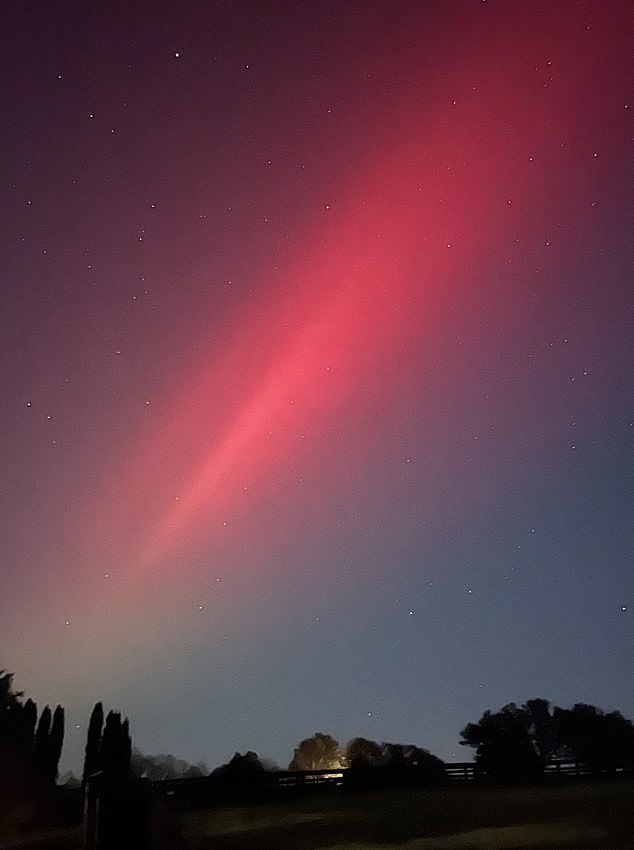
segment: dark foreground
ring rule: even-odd
[[[467,784],[428,790],[397,790],[365,791],[340,788],[303,795],[291,794],[268,804],[233,805],[177,814],[183,842],[174,841],[172,850],[319,850],[391,850],[528,850],[634,850],[634,783],[630,781],[503,789]],[[72,850],[81,846],[81,832],[78,828],[22,837],[19,842],[0,842],[0,848],[38,848],[42,850]]]
[[[199,850],[314,850],[327,847],[339,850],[363,850],[398,847],[402,850],[505,850],[509,848],[568,848],[574,850],[634,850],[634,784],[609,783],[523,789],[495,789],[488,787],[454,787],[432,790],[358,792],[346,791],[310,798],[298,799],[278,805],[241,807],[191,813],[184,816],[183,833],[187,847]]]

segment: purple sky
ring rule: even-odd
[[[2,60],[1,483],[0,665],[16,673],[15,685],[40,703],[64,703],[68,716],[63,766],[79,771],[89,713],[97,699],[129,716],[135,746],[216,766],[246,748],[286,765],[298,740],[317,732],[418,744],[449,760],[469,757],[458,743],[460,729],[486,709],[541,696],[565,707],[581,700],[634,716],[632,683],[633,541],[633,79],[634,7],[625,0],[461,0],[454,2],[167,2],[90,4],[62,1],[9,3]]]

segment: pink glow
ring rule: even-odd
[[[435,85],[426,80],[423,111],[412,94],[393,112],[400,116],[390,127],[378,127],[373,155],[358,164],[346,183],[317,208],[281,286],[273,287],[227,336],[220,350],[216,347],[183,377],[172,401],[154,415],[157,423],[128,459],[111,492],[130,492],[128,503],[113,494],[110,522],[100,524],[108,541],[116,527],[139,576],[175,552],[192,546],[202,529],[221,528],[224,516],[236,506],[239,495],[284,463],[312,416],[325,420],[337,414],[339,426],[345,427],[345,405],[353,406],[368,374],[393,358],[396,341],[399,357],[429,330],[444,304],[469,295],[471,273],[493,249],[507,243],[509,256],[525,222],[552,215],[542,204],[544,192],[571,178],[558,170],[561,138],[569,136],[569,117],[556,110],[563,91],[578,91],[579,58],[584,50],[582,27],[574,39],[566,33],[566,52],[558,47],[557,94],[552,110],[534,106],[526,80],[518,71],[521,43],[532,55],[542,56],[545,75],[551,42],[564,37],[564,19],[561,32],[524,32],[509,22],[495,30],[482,29],[472,60],[467,49],[458,68],[444,68]]]

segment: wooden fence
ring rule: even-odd
[[[271,771],[255,777],[250,784],[247,778],[244,785],[237,780],[235,788],[251,787],[255,793],[259,791],[327,787],[337,787],[347,785],[346,777],[347,769],[335,770],[291,771]],[[220,790],[222,796],[221,786],[213,783],[208,777],[153,781],[151,785],[154,794],[160,796],[183,798],[202,798],[212,796]],[[566,762],[551,762],[545,766],[544,775],[547,780],[566,781],[579,777],[587,777],[591,776],[621,778],[634,777],[634,770],[629,767],[618,768],[614,771],[597,774],[585,765],[570,761]],[[445,772],[447,779],[454,783],[487,781],[487,777],[478,771],[474,762],[445,763]]]

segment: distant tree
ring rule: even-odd
[[[27,745],[23,731],[21,693],[13,690],[13,674],[0,669],[0,802],[0,835],[14,827],[31,805],[30,790],[32,779],[31,748]]]
[[[25,747],[30,753],[33,750],[37,720],[37,704],[29,697],[23,705],[21,729],[22,727],[22,738]]]
[[[523,704],[521,711],[523,715],[523,720],[534,749],[541,761],[542,765],[554,757],[561,751],[562,743],[559,735],[557,722],[549,702],[544,699],[532,699]]]
[[[398,770],[405,770],[414,778],[423,781],[437,780],[445,777],[444,762],[428,751],[415,745],[408,744],[406,745],[385,743],[383,747],[383,757],[386,767]]]
[[[44,767],[45,776],[49,781],[53,783],[57,780],[59,763],[63,746],[64,732],[64,708],[58,704],[53,715]]]
[[[119,759],[119,750],[121,734],[121,715],[110,710],[106,717],[103,729],[100,751],[101,763],[104,772],[111,775],[117,772]]]
[[[116,760],[118,775],[124,777],[130,777],[130,771],[131,752],[132,748],[131,739],[129,728],[129,721],[126,717],[121,723],[119,727],[119,740],[117,746],[118,755]]]
[[[344,756],[337,741],[328,734],[318,732],[310,738],[304,739],[294,751],[294,755],[288,769],[300,771],[338,769],[345,764]]]
[[[395,785],[423,785],[442,781],[446,778],[444,762],[429,752],[415,745],[408,744],[386,743],[381,744],[361,738],[355,738],[346,747],[346,755],[350,769],[346,773],[345,782],[353,786],[376,787]]]
[[[49,744],[49,740],[51,728],[52,715],[50,707],[46,705],[40,716],[36,729],[33,750],[33,761],[37,769],[42,775],[46,775],[46,767],[48,758]]]
[[[0,718],[0,729],[4,729],[7,714],[13,709],[21,705],[20,700],[24,693],[13,690],[13,680],[14,674],[6,672],[3,668],[0,672],[0,706],[2,709],[2,714]]]
[[[634,765],[634,725],[617,711],[606,713],[592,705],[577,703],[572,709],[552,708],[546,699],[533,699],[518,707],[513,702],[494,714],[487,710],[477,724],[469,723],[461,733],[463,740],[459,743],[476,748],[476,763],[487,773],[500,779],[530,779],[538,777],[549,760],[567,758],[583,763],[595,772],[610,771],[621,765]]]
[[[406,752],[407,748],[406,745],[394,743],[384,743],[382,747],[383,757],[383,764],[392,768],[396,769],[407,766],[408,761]]]
[[[53,715],[49,706],[45,707],[40,716],[35,733],[32,748],[32,758],[33,764],[38,773],[50,784],[54,784],[57,778],[59,762],[63,746],[64,732],[64,709],[58,704]],[[33,708],[26,703],[24,709],[25,719],[24,726],[26,730],[25,735],[29,736],[32,723],[32,714],[36,704],[32,703]]]
[[[345,759],[348,766],[355,769],[362,769],[376,767],[383,763],[383,751],[381,746],[375,741],[366,739],[362,737],[355,737],[346,745],[345,752]]]
[[[120,712],[110,711],[107,716],[103,730],[100,753],[101,767],[105,774],[112,778],[126,778],[130,772],[131,745],[128,720],[122,721]]]
[[[496,713],[485,711],[478,723],[469,723],[461,732],[461,744],[475,748],[477,765],[485,773],[501,781],[528,781],[536,779],[543,771],[543,760],[536,747],[530,732],[531,725],[530,718],[524,710],[511,702]]]
[[[24,706],[21,701],[22,693],[12,690],[13,674],[0,669],[0,741],[9,743],[23,753],[30,753],[32,749],[37,710],[32,700],[28,700]],[[32,720],[32,729],[29,728]]]
[[[189,765],[182,775],[182,778],[190,779],[201,778],[208,775],[209,771],[205,763],[201,761],[193,765]]]
[[[204,763],[200,762],[196,765],[191,765],[186,761],[167,754],[149,755],[144,754],[132,747],[131,758],[131,771],[134,776],[145,777],[153,781],[183,778],[195,778],[207,775],[209,771]]]
[[[594,772],[613,772],[618,766],[634,766],[634,725],[618,711],[606,713],[592,705],[578,703],[571,709],[555,708],[554,716],[560,741],[571,753],[575,760],[586,765]]]
[[[258,756],[255,752],[249,751],[244,754],[236,752],[228,763],[213,770],[209,777],[213,783],[233,791],[249,790],[260,786],[267,780],[267,773]]]
[[[98,702],[94,707],[90,718],[87,735],[83,773],[83,781],[84,783],[93,775],[102,769],[101,754],[101,744],[102,732],[104,721],[104,712],[102,703]]]
[[[99,702],[94,707],[88,726],[83,775],[83,783],[101,771],[107,779],[119,781],[130,777],[132,749],[128,718],[122,721],[120,712],[110,711],[104,721],[103,703]]]
[[[131,758],[132,746],[128,719],[126,716],[121,725],[121,769],[129,776],[131,769]]]
[[[64,718],[61,706],[56,710],[57,722],[52,724],[51,710],[48,706],[42,711],[38,724],[36,703],[30,699],[22,703],[22,693],[12,690],[13,674],[0,671],[0,834],[6,829],[11,830],[22,824],[43,824],[50,809],[52,787],[54,783],[63,739],[63,721],[60,729],[60,718]]]

